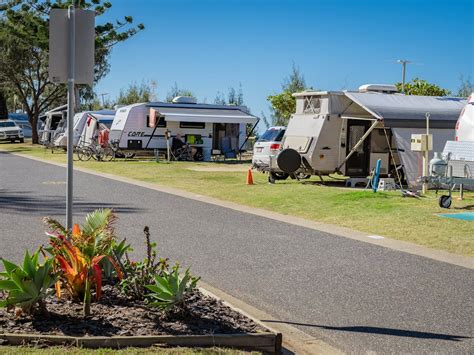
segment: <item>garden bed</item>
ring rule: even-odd
[[[111,286],[104,286],[104,295],[99,301],[91,305],[92,316],[86,317],[82,316],[82,305],[68,300],[49,297],[45,300],[48,313],[40,317],[24,315],[17,317],[14,312],[0,308],[0,342],[13,345],[32,343],[47,345],[62,344],[93,348],[104,347],[120,348],[130,346],[150,346],[156,344],[163,344],[171,346],[223,346],[272,352],[277,352],[281,347],[281,336],[210,296],[206,296],[197,290],[190,295],[186,303],[188,309],[182,314],[165,315],[158,310],[146,307],[145,303],[128,298]]]

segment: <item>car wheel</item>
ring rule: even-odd
[[[10,139],[10,142],[13,143],[15,142],[15,139]]]
[[[20,141],[20,143],[24,143],[24,138],[22,138],[18,141]]]

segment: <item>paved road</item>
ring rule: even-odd
[[[162,254],[189,266],[207,282],[278,318],[347,352],[362,353],[373,351],[379,353],[473,353],[473,271],[425,258],[228,209],[78,172],[75,176],[77,211],[79,215],[98,207],[107,206],[116,209],[119,215],[118,231],[136,246],[136,254],[143,253],[142,240],[142,229],[145,224],[149,226]],[[65,169],[0,152],[0,256],[19,260],[24,248],[29,248],[46,241],[41,223],[42,216],[49,215],[62,218],[65,204]]]

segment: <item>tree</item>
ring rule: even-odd
[[[238,92],[234,87],[229,87],[227,96],[227,100],[223,93],[219,91],[216,96],[214,103],[220,105],[231,105],[242,106],[244,105],[243,92],[241,84],[239,84],[239,88]]]
[[[55,84],[49,81],[48,75],[49,19],[49,13],[52,8],[67,8],[73,1],[53,0],[5,0],[0,7],[0,61],[0,81],[5,85],[18,97],[26,111],[32,128],[32,137],[33,143],[38,143],[37,123],[40,113],[66,101],[66,89],[64,84]],[[110,69],[109,60],[113,46],[124,41],[144,29],[143,23],[132,28],[133,18],[125,15],[124,20],[97,25],[95,29],[96,36],[95,43],[95,72],[94,78],[96,82],[105,76]],[[106,0],[74,0],[81,8],[94,10],[97,16],[101,16],[111,8],[112,4]],[[78,88],[83,96],[94,96],[90,87],[84,86]]]
[[[458,97],[467,97],[471,95],[474,91],[474,86],[469,75],[466,79],[462,74],[460,78],[461,83],[457,94]]]
[[[435,84],[430,83],[424,80],[418,78],[414,78],[411,82],[405,83],[405,95],[432,96],[446,96],[451,94],[449,90],[440,87]],[[402,84],[403,83],[399,82],[395,84],[398,91],[402,92]]]
[[[155,92],[156,84],[154,81],[148,82],[143,81],[139,86],[136,82],[132,82],[127,89],[121,89],[119,95],[117,99],[117,104],[123,105],[127,105],[142,102],[148,102],[156,100],[156,94]]]
[[[273,125],[287,125],[289,119],[296,109],[296,99],[291,95],[294,93],[300,92],[308,89],[304,77],[297,66],[293,62],[292,71],[288,77],[284,79],[282,86],[282,92],[278,94],[268,96],[267,99],[271,104],[272,122]]]
[[[174,84],[168,92],[166,98],[166,102],[172,102],[172,101],[175,97],[182,96],[186,96],[196,98],[193,92],[187,89],[179,88],[176,82]]]

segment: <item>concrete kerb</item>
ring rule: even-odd
[[[98,172],[90,169],[75,166],[75,170],[101,177],[154,190],[157,191],[214,205],[279,221],[327,233],[339,237],[343,237],[400,251],[467,268],[474,269],[474,258],[468,257],[426,247],[412,243],[368,234],[368,233],[356,231],[348,228],[307,220],[299,217],[291,216],[258,208],[256,208],[193,193],[174,188],[132,179],[111,174]],[[62,167],[66,167],[66,164],[54,162],[24,154],[14,153],[9,153],[25,158],[45,163]]]

